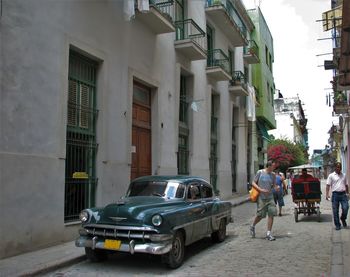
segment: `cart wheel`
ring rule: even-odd
[[[294,212],[295,222],[298,222],[298,209],[296,208],[295,207]]]
[[[318,222],[321,222],[321,216],[320,207],[317,207],[316,211],[318,219]]]

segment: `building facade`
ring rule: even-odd
[[[259,56],[266,50],[259,50],[255,38],[272,50],[272,38],[265,43],[260,36],[253,37],[256,26],[240,0],[175,1],[88,1],[2,0],[0,23],[0,64],[1,96],[0,173],[1,181],[0,208],[3,212],[1,226],[0,258],[75,239],[79,225],[78,215],[81,209],[92,206],[102,206],[118,199],[124,194],[131,179],[142,175],[181,174],[199,175],[211,181],[221,198],[228,198],[237,192],[246,192],[246,184],[257,170],[258,140],[254,118],[254,64],[260,63]],[[255,87],[259,89],[258,102],[263,103],[274,86],[270,64],[267,89],[262,75],[255,79]],[[270,110],[258,112],[270,128],[276,125]]]
[[[275,85],[273,75],[274,49],[273,46],[273,38],[265,19],[259,7],[248,10],[249,15],[254,23],[255,28],[252,33],[252,37],[259,47],[260,63],[252,65],[252,74],[253,78],[252,83],[255,89],[257,105],[256,106],[256,127],[255,125],[256,134],[257,158],[254,162],[255,170],[264,167],[267,159],[267,147],[269,140],[269,136],[267,131],[276,128],[276,124],[274,110],[274,105]]]
[[[268,132],[272,136],[277,139],[287,139],[294,143],[299,144],[304,146],[306,150],[309,148],[308,143],[308,133],[307,124],[308,120],[304,112],[303,104],[299,98],[299,96],[295,97],[285,98],[279,92],[274,101],[275,119],[277,128]]]
[[[331,34],[333,45],[333,59],[329,61],[325,61],[324,65],[325,69],[333,71],[333,78],[330,82],[332,83],[332,98],[330,94],[328,100],[329,105],[333,105],[333,115],[339,117],[339,122],[330,126],[328,144],[323,151],[324,163],[324,171],[330,174],[334,169],[334,163],[339,160],[343,165],[343,170],[349,177],[350,171],[350,150],[349,152],[350,136],[349,107],[350,91],[350,15],[350,0],[331,0],[331,10],[325,11],[322,15],[323,30]]]

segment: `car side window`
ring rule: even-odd
[[[183,198],[184,196],[185,186],[183,184],[179,184],[179,186],[176,192],[175,198]]]
[[[182,198],[184,197],[185,189],[185,188],[184,184],[178,182],[170,181],[167,184],[164,195],[167,199]]]
[[[187,198],[190,200],[196,200],[201,198],[200,189],[200,188],[199,184],[195,183],[194,183],[190,185],[189,185],[188,189]]]
[[[211,187],[204,183],[203,183],[201,187],[202,189],[202,198],[212,198],[213,196],[213,192]]]

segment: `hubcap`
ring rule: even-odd
[[[180,243],[178,238],[176,238],[176,240],[174,242],[173,248],[174,252],[172,253],[174,253],[174,257],[177,258],[180,256],[181,249],[180,248]]]

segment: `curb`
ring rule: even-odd
[[[332,244],[331,257],[331,265],[330,276],[333,277],[341,277],[339,276],[350,277],[349,267],[350,257],[349,253],[350,240],[349,227],[343,228],[336,232],[332,223],[332,231],[331,240]]]
[[[241,197],[243,198],[236,200],[238,201],[232,201],[232,202],[230,201],[232,205],[232,207],[235,207],[250,201],[249,196],[248,194],[247,196]]]
[[[344,276],[343,268],[342,249],[341,241],[340,236],[340,231],[335,232],[335,231],[332,224],[331,226],[332,230],[331,240],[332,244],[331,257],[331,267],[330,276],[334,277],[339,276]]]
[[[38,275],[47,273],[58,269],[63,267],[72,265],[87,259],[84,253],[83,255],[65,260],[66,261],[59,261],[52,263],[54,264],[49,264],[37,269],[34,269],[30,271],[23,274],[18,275],[20,276],[27,277],[37,276]]]
[[[247,199],[236,203],[232,203],[232,207],[235,207],[250,201],[251,200]]]

